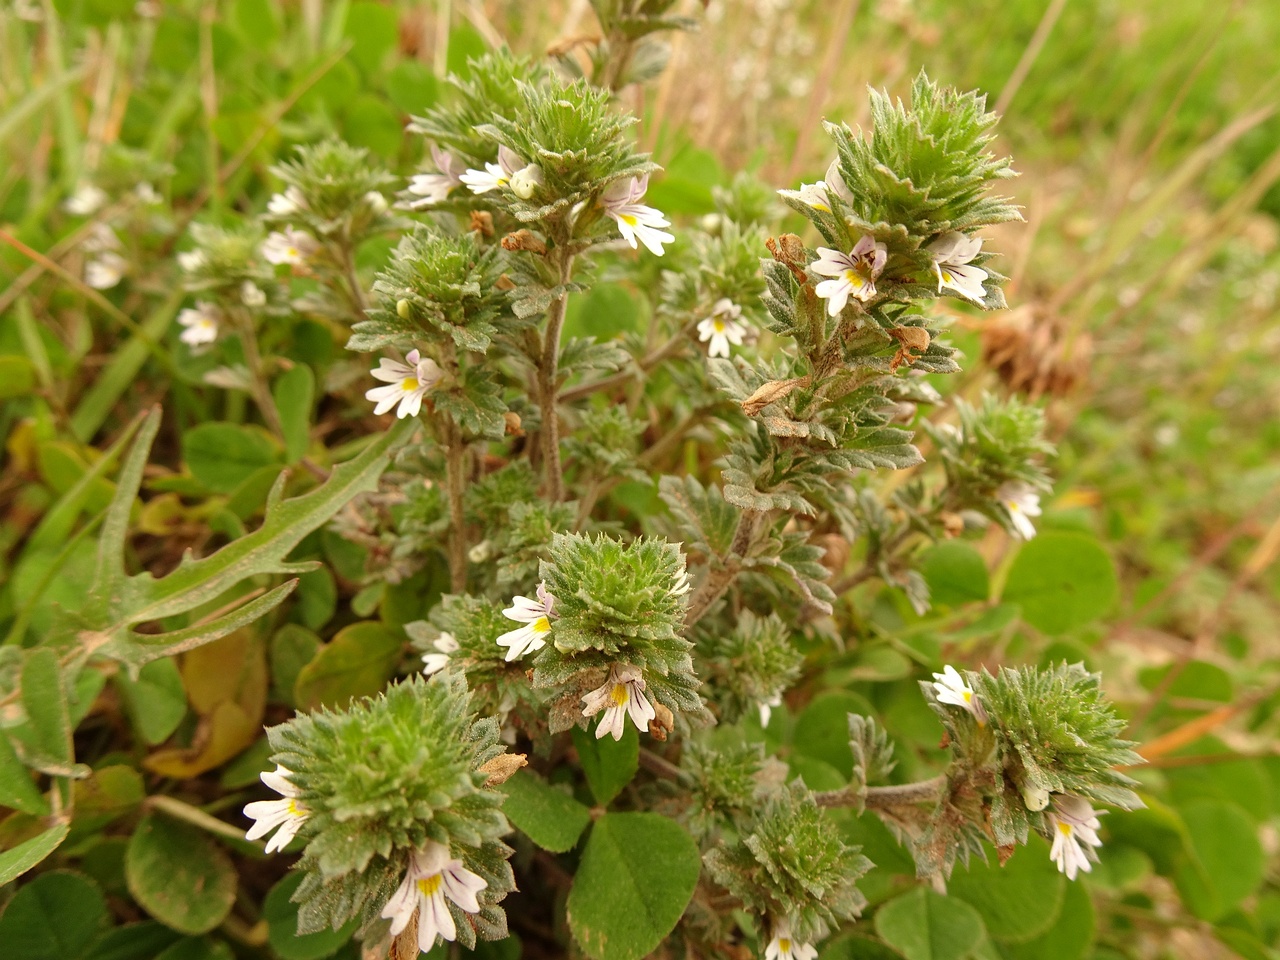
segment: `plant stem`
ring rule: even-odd
[[[763,515],[754,511],[742,511],[732,544],[722,566],[711,570],[705,580],[690,600],[686,615],[685,630],[691,628],[724,593],[741,568],[741,559],[746,557],[753,542],[758,522]]]
[[[820,807],[839,807],[864,805],[868,809],[882,809],[936,801],[941,795],[947,784],[947,777],[941,774],[928,780],[899,785],[865,788],[865,792],[859,791],[853,785],[837,790],[817,792],[813,796]]]
[[[560,396],[563,401],[572,401],[592,394],[596,392],[627,384],[638,376],[646,373],[685,344],[693,323],[691,322],[680,329],[672,338],[637,361],[635,369],[627,369],[593,382],[579,384],[562,392]]]
[[[266,424],[275,436],[284,442],[284,433],[278,410],[265,377],[262,358],[257,346],[256,337],[251,320],[246,319],[241,326],[241,340],[250,377],[250,389]]]
[[[567,292],[562,292],[547,311],[547,325],[543,340],[542,355],[538,371],[539,400],[542,416],[542,449],[547,482],[547,497],[552,503],[564,500],[564,486],[559,447],[558,400],[558,363],[561,333],[567,308]],[[557,246],[560,271],[560,285],[567,284],[572,274],[574,254],[567,252],[567,245],[562,243]]]
[[[450,531],[448,556],[452,590],[455,594],[465,592],[467,580],[468,553],[463,502],[466,480],[466,448],[457,426],[447,414],[443,419],[446,451],[447,485],[450,519]]]
[[[194,806],[170,796],[157,794],[147,797],[142,805],[151,808],[215,834],[236,840],[242,841],[246,838],[243,830],[217,818]]]

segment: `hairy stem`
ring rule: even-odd
[[[468,553],[463,502],[466,480],[466,449],[459,430],[450,417],[444,416],[444,434],[445,438],[447,475],[446,480],[450,519],[450,530],[448,553],[452,591],[456,594],[466,592]]]
[[[250,380],[249,386],[254,399],[266,424],[273,434],[283,442],[284,432],[279,413],[269,387],[261,355],[257,343],[252,320],[242,323],[240,335]]]
[[[820,807],[842,807],[863,805],[869,809],[898,807],[937,801],[941,796],[947,784],[947,777],[941,774],[931,779],[900,785],[865,788],[865,792],[851,786],[836,790],[816,792],[813,797]]]
[[[558,365],[561,333],[567,308],[567,292],[563,292],[549,307],[538,372],[539,401],[542,415],[541,443],[547,483],[547,496],[553,503],[564,500],[564,486],[559,447],[558,400]],[[557,247],[560,270],[560,284],[567,284],[572,274],[574,255],[562,244]]]
[[[723,565],[710,571],[706,579],[690,599],[686,615],[685,630],[691,628],[723,594],[741,569],[740,560],[746,556],[754,540],[756,530],[762,514],[754,511],[742,511],[728,555],[724,559]]]
[[[599,391],[609,390],[629,383],[637,377],[643,375],[673,354],[685,344],[689,333],[693,326],[693,321],[681,328],[672,338],[637,361],[634,369],[627,369],[596,381],[579,384],[564,391],[560,395],[562,400],[571,401],[587,396]]]

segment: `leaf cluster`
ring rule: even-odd
[[[429,681],[416,675],[390,687],[377,697],[355,702],[343,711],[321,710],[267,729],[274,762],[288,769],[309,816],[300,833],[308,840],[298,867],[307,873],[293,899],[301,905],[300,930],[306,932],[328,926],[336,929],[357,915],[367,921],[385,902],[385,877],[403,875],[410,853],[430,840],[444,845],[490,883],[480,898],[491,907],[515,886],[505,859],[511,853],[500,840],[510,829],[500,809],[503,796],[485,787],[487,775],[476,768],[502,752],[495,719],[477,721],[465,683],[460,676],[447,674]]]
[[[434,345],[438,351],[443,340],[459,350],[486,353],[499,332],[497,322],[506,308],[507,297],[495,286],[503,268],[500,248],[480,245],[473,232],[450,236],[428,227],[420,227],[400,240],[385,269],[377,273],[374,284],[375,305],[367,311],[368,318],[355,324],[346,348],[367,353],[391,346],[405,349],[424,344]]]
[[[270,171],[289,187],[293,188],[302,201],[291,212],[275,214],[268,210],[264,215],[265,220],[282,224],[300,224],[320,238],[333,238],[348,243],[356,242],[372,233],[408,224],[389,212],[385,202],[379,202],[384,190],[397,181],[396,177],[372,163],[366,149],[353,146],[337,138],[330,138],[315,144],[301,145],[296,148],[297,157],[273,166]]]
[[[556,602],[551,641],[534,658],[534,685],[586,687],[597,676],[596,684],[603,680],[603,669],[617,662],[641,668],[650,693],[673,711],[702,712],[691,655],[692,643],[681,636],[688,585],[684,556],[677,545],[652,537],[626,542],[602,535],[556,534],[551,541],[550,560],[542,563],[540,572]]]
[[[867,903],[855,882],[873,866],[858,848],[844,844],[825,809],[819,807],[806,787],[799,780],[771,794],[757,814],[743,827],[741,839],[721,845],[703,856],[711,876],[757,916],[788,921],[797,942],[819,940],[842,922],[856,917]]]
[[[791,629],[774,613],[760,617],[747,609],[737,615],[732,630],[700,629],[695,636],[700,662],[708,666],[707,697],[717,706],[720,721],[732,724],[755,712],[761,704],[773,701],[794,684],[799,675],[803,657],[790,641]]]
[[[517,219],[524,222],[545,221],[563,214],[578,203],[590,203],[614,181],[641,176],[657,168],[644,154],[636,153],[626,132],[636,119],[615,112],[608,93],[582,81],[565,81],[553,76],[546,85],[520,84],[521,103],[510,115],[494,113],[491,121],[478,127],[478,131],[496,143],[507,146],[526,162],[541,166],[543,182],[526,202],[503,190],[501,201]]]

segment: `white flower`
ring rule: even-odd
[[[85,264],[85,281],[87,285],[95,289],[109,289],[119,284],[129,267],[128,261],[118,254],[112,251],[106,251]]]
[[[176,257],[180,267],[186,272],[195,272],[207,264],[207,255],[201,249],[194,249],[194,250],[179,252]]]
[[[782,695],[779,691],[774,696],[758,705],[760,724],[762,728],[767,728],[770,721],[773,708],[781,706],[782,702]]]
[[[438,172],[419,174],[412,177],[407,192],[425,198],[407,203],[409,210],[444,202],[454,188],[463,184],[462,176],[463,172],[462,164],[451,154],[432,144],[431,153]]]
[[[309,256],[313,255],[318,248],[317,242],[310,234],[289,226],[282,232],[271,232],[261,246],[262,255],[269,262],[276,265],[283,264],[299,265],[305,263]]]
[[[446,901],[451,901],[465,912],[475,914],[481,909],[476,895],[487,887],[486,880],[462,866],[462,860],[451,858],[449,848],[430,840],[425,847],[412,853],[404,880],[382,910],[381,917],[392,920],[390,932],[393,937],[398,936],[418,911],[418,946],[422,953],[430,952],[438,937],[453,942],[457,935],[456,923]]]
[[[604,208],[606,215],[614,219],[622,236],[633,249],[637,249],[637,240],[643,243],[653,254],[660,256],[664,253],[662,244],[674,242],[674,236],[658,228],[670,226],[670,222],[657,209],[640,203],[647,189],[648,174],[640,178],[632,178],[627,181],[617,181],[605,190],[600,201]]]
[[[275,193],[268,202],[267,211],[270,215],[277,217],[288,217],[302,210],[309,209],[305,197],[299,188],[291,185],[282,193]]]
[[[826,172],[822,181],[829,196],[833,194],[838,197],[847,205],[852,206],[854,197],[847,186],[840,171],[839,158],[833,159]]]
[[[111,250],[119,250],[121,246],[119,239],[114,230],[106,224],[98,222],[91,225],[82,243],[83,248],[89,253],[99,253]]]
[[[106,192],[100,188],[90,183],[81,183],[74,192],[63,204],[64,210],[76,216],[88,216],[93,214],[105,204],[108,198]]]
[[[484,171],[468,169],[459,178],[460,182],[466,185],[474,194],[483,194],[509,185],[514,174],[526,167],[525,161],[506,146],[499,146],[498,163],[486,163]]]
[[[669,595],[673,597],[681,597],[687,595],[691,589],[691,580],[690,575],[687,570],[682,571],[669,591]]]
[[[538,187],[543,184],[542,168],[537,164],[530,164],[512,174],[509,184],[513,193],[522,200],[527,200],[531,198]]]
[[[976,698],[973,690],[960,673],[951,665],[945,665],[943,674],[933,673],[936,699],[941,703],[958,706],[971,713],[980,724],[987,723],[987,715],[980,701]]]
[[[372,376],[387,383],[387,386],[372,388],[366,392],[365,398],[376,403],[374,413],[379,416],[398,404],[397,417],[418,416],[425,393],[434,388],[441,378],[443,372],[431,358],[420,358],[420,352],[416,349],[407,354],[405,363],[384,358],[380,359],[378,368],[371,371]]]
[[[549,593],[544,580],[538,584],[535,599],[519,596],[513,598],[511,607],[503,610],[503,616],[526,625],[503,634],[496,641],[498,645],[509,648],[504,660],[511,662],[523,656],[526,652],[539,649],[546,644],[545,636],[552,630],[551,618],[554,614],[555,597]]]
[[[818,247],[819,259],[811,265],[815,273],[836,279],[825,280],[817,284],[815,291],[820,298],[828,299],[828,314],[833,317],[839,315],[851,296],[865,303],[876,295],[874,281],[883,270],[887,259],[887,247],[866,234],[859,240],[848,254],[826,247]]]
[[[616,741],[622,739],[625,717],[629,714],[638,731],[648,732],[649,722],[656,717],[656,712],[644,693],[646,685],[638,668],[629,665],[620,667],[616,664],[611,667],[609,677],[605,684],[583,697],[584,708],[582,712],[584,717],[590,717],[604,710],[604,714],[598,724],[595,736],[598,740],[610,733]]]
[[[1036,530],[1030,518],[1041,516],[1040,499],[1039,494],[1028,484],[1018,481],[1008,481],[999,487],[996,494],[997,499],[1007,512],[1018,535],[1024,540],[1030,540],[1035,536]]]
[[[934,261],[933,267],[938,279],[938,289],[940,293],[945,288],[950,289],[975,302],[981,303],[986,295],[983,284],[989,273],[969,263],[981,252],[982,241],[978,238],[970,238],[956,231],[948,231],[925,248]]]
[[[221,313],[218,307],[206,301],[198,301],[195,308],[184,308],[177,316],[178,323],[185,328],[178,339],[192,347],[197,347],[215,341],[218,335],[218,325],[221,318]]]
[[[449,655],[459,649],[459,645],[454,637],[449,633],[443,631],[433,644],[438,653],[425,653],[422,657],[424,664],[423,673],[427,675],[433,674],[443,669],[448,663]]]
[[[1100,828],[1099,811],[1095,811],[1086,799],[1070,795],[1058,795],[1053,798],[1053,808],[1045,815],[1054,837],[1050,855],[1060,871],[1073,881],[1079,871],[1091,872],[1093,862],[1097,862],[1098,858],[1093,848],[1103,845],[1096,832]]]
[[[367,191],[363,198],[365,202],[376,215],[384,213],[388,208],[388,202],[382,193],[378,191]]]
[[[730,344],[740,347],[747,329],[737,321],[743,310],[727,298],[722,298],[714,304],[711,316],[699,322],[697,327],[700,343],[710,340],[709,357],[730,357]]]
[[[801,184],[799,191],[787,190],[778,190],[779,194],[787,198],[795,199],[812,208],[827,212],[831,211],[826,182],[820,180],[812,184]]]
[[[134,191],[135,196],[140,203],[153,206],[163,203],[163,197],[158,193],[150,182],[143,181],[137,184]]]
[[[766,949],[765,956],[766,960],[814,960],[817,956],[817,950],[812,944],[795,942],[791,937],[789,925],[785,920],[775,925],[773,937]]]
[[[246,280],[241,283],[240,292],[241,299],[245,306],[252,308],[257,308],[265,305],[267,298],[263,290],[250,280]]]
[[[281,800],[257,801],[244,806],[244,814],[257,822],[246,832],[246,840],[256,840],[276,829],[275,835],[269,839],[264,850],[269,854],[285,848],[294,837],[309,815],[307,807],[297,799],[300,795],[299,789],[287,779],[292,775],[291,771],[277,764],[275,772],[263,772],[260,776],[264,784],[283,796]]]

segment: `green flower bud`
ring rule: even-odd
[[[411,319],[411,306],[409,300],[402,298],[396,302],[396,314],[402,319],[407,320]]]

